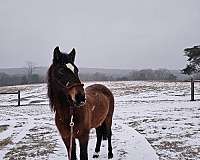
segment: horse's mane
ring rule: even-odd
[[[47,73],[47,81],[48,95],[49,99],[50,109],[53,111],[55,111],[54,104],[54,97],[53,99],[54,96],[53,90],[52,86],[53,88],[52,84],[53,86],[52,81],[52,75],[53,67],[55,66],[51,65]]]

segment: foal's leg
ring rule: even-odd
[[[80,137],[79,139],[80,147],[80,160],[88,160],[88,149],[87,151],[88,145],[89,135],[89,131],[88,134],[85,135]]]
[[[96,132],[97,140],[96,144],[95,153],[93,154],[93,158],[98,158],[99,156],[100,149],[102,138],[102,133],[103,135],[102,131],[101,126],[97,128],[96,127]]]

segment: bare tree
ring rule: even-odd
[[[35,63],[31,61],[27,61],[26,63],[26,67],[24,68],[26,68],[27,76],[28,83],[30,83],[33,75],[34,70],[36,67],[35,68]]]

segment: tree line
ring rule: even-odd
[[[0,73],[0,86],[5,86],[16,85],[31,84],[37,83],[41,83],[45,82],[45,80],[44,76],[41,76],[37,74],[33,74],[28,76],[26,75],[9,75],[5,73]]]
[[[176,80],[176,76],[173,75],[169,70],[163,69],[157,70],[147,69],[145,70],[133,71],[128,74],[124,76],[115,75],[102,73],[98,72],[90,74],[91,73],[80,73],[80,79],[83,81],[123,81],[142,80],[157,80],[170,81],[174,81]],[[45,83],[47,79],[46,76],[47,75],[42,75],[42,76],[38,74],[28,72],[27,74],[15,75],[9,75],[5,73],[0,73],[0,86],[15,85],[29,84],[40,83]]]
[[[149,69],[143,69],[145,70],[141,70],[133,71],[124,76],[115,75],[102,73],[98,72],[90,74],[91,73],[80,73],[80,79],[84,81],[130,81],[135,80],[133,81],[139,80],[144,81],[151,80],[160,81],[158,80],[165,81],[176,81],[177,77],[168,70],[164,69],[155,70]],[[27,66],[26,68],[27,72],[26,74],[18,75],[11,75],[4,73],[0,73],[0,86],[15,85],[27,84],[38,83],[42,83],[46,82],[46,75],[41,75],[33,73],[35,66],[32,62],[27,62]],[[189,75],[194,74],[191,76],[195,79],[200,79],[200,45],[189,48],[185,48],[184,51],[186,57],[188,58],[187,61],[188,62],[185,68],[181,70],[183,74],[187,74]]]
[[[118,76],[110,74],[106,74],[98,72],[97,72],[93,74],[80,74],[80,78],[85,81],[138,81],[157,80],[170,81],[174,81],[178,78],[176,76],[172,74],[169,70],[163,69],[155,70],[149,69],[145,69],[143,70],[133,71],[124,76]]]

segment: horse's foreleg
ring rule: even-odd
[[[88,160],[88,153],[87,149],[88,147],[89,133],[88,134],[83,136],[79,138],[80,148],[80,160]]]
[[[93,158],[98,158],[99,156],[100,148],[103,134],[102,131],[101,126],[97,128],[96,127],[96,132],[97,140],[95,149],[95,153],[93,154]]]
[[[72,152],[71,154],[72,158],[70,159],[74,160],[77,160],[76,153],[76,144],[75,139],[73,139]]]
[[[72,147],[71,154],[71,160],[77,160],[76,153],[76,146],[75,139],[73,139]],[[70,139],[63,139],[64,142],[68,152],[68,156],[69,158],[70,152],[69,154],[70,148]]]

